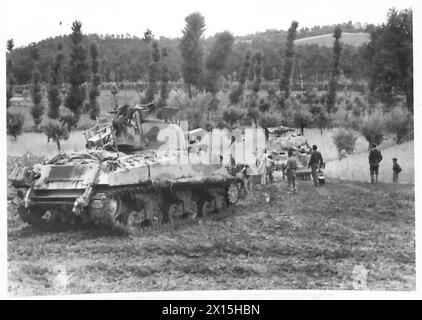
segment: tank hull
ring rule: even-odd
[[[175,223],[180,220],[205,216],[236,202],[241,184],[236,178],[229,174],[226,168],[221,165],[197,165],[180,163],[181,154],[164,157],[152,152],[147,152],[130,155],[101,151],[78,152],[62,153],[37,168],[36,177],[27,187],[20,205],[19,212],[24,221],[34,225],[54,228],[63,225],[92,222],[132,233],[142,232],[144,228],[154,227],[166,222]]]

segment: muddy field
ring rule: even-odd
[[[330,289],[415,290],[414,193],[414,185],[371,184],[328,179],[326,186],[315,188],[308,182],[300,182],[298,195],[288,194],[284,181],[259,187],[237,206],[205,219],[198,219],[172,228],[168,225],[139,237],[117,236],[103,230],[69,230],[57,232],[45,232],[22,223],[12,202],[13,192],[9,187],[8,216],[8,286],[11,295],[43,295],[50,294],[177,290],[270,289]],[[270,202],[265,202],[265,193],[270,196]]]

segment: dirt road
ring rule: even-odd
[[[328,180],[325,186],[316,189],[310,182],[299,182],[298,195],[288,195],[284,181],[259,187],[237,206],[205,219],[198,219],[172,228],[168,225],[139,237],[126,237],[114,235],[104,230],[69,230],[58,232],[43,232],[25,224],[21,221],[12,202],[13,188],[8,188],[8,282],[10,295],[40,295],[51,294],[173,290],[248,289],[359,289],[384,290],[415,290],[415,227],[414,185],[371,184],[336,180]],[[264,193],[270,195],[270,201],[266,202]],[[9,162],[16,162],[15,158],[9,158]]]

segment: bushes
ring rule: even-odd
[[[304,128],[308,127],[313,121],[313,119],[312,115],[308,109],[303,106],[301,106],[296,108],[293,112],[293,121],[295,125],[301,129],[301,130],[302,136],[304,132]]]
[[[57,121],[59,120],[54,119],[50,119],[47,124],[44,128],[44,132],[48,138],[48,142],[51,138],[54,142],[56,142],[58,150],[60,151],[61,147],[60,141],[63,140],[67,140],[69,137],[69,131],[66,123],[62,122]]]
[[[275,127],[282,125],[283,125],[283,117],[280,113],[276,112],[270,112],[268,113],[261,113],[259,116],[258,122],[261,127],[265,130],[266,139],[268,140],[269,132],[268,133],[268,128]]]
[[[311,104],[309,110],[312,115],[313,119],[313,123],[320,129],[321,135],[323,128],[328,127],[332,119],[329,115],[325,110],[324,106],[320,103],[316,103],[318,104]]]
[[[360,126],[360,130],[362,134],[370,144],[377,144],[377,145],[381,143],[383,139],[385,130],[385,122],[384,117],[380,111],[376,111],[371,114],[364,117],[361,122]]]
[[[240,100],[240,99],[243,93],[243,88],[241,85],[237,85],[231,90],[229,95],[230,103],[232,104],[236,104],[241,101]]]
[[[204,126],[213,96],[209,93],[200,93],[196,94],[190,98],[186,92],[178,90],[172,90],[169,95],[167,102],[168,106],[173,107],[179,109],[179,118],[182,120],[187,120],[189,124],[189,130]]]
[[[12,136],[13,140],[16,140],[17,136],[19,136],[22,132],[23,125],[24,121],[24,117],[22,113],[15,113],[7,112],[7,134],[11,136]]]
[[[230,107],[223,111],[223,115],[222,117],[225,122],[230,125],[231,129],[238,121],[240,121],[244,115],[243,111],[241,109],[234,107]]]
[[[182,110],[188,106],[190,105],[190,100],[186,92],[179,90],[171,90],[168,97],[167,104],[169,107],[178,108],[176,109]]]
[[[339,154],[340,156],[341,151],[344,150],[348,153],[349,153],[353,152],[357,138],[359,138],[350,130],[344,129],[342,128],[337,131],[333,136],[333,141],[336,147]]]
[[[396,140],[399,145],[404,137],[408,135],[410,127],[409,125],[413,120],[408,109],[401,107],[395,107],[389,114],[386,119],[386,128],[392,133],[396,135]]]
[[[361,114],[361,109],[362,111],[361,107],[360,107],[356,105],[355,104],[352,108],[352,113],[355,118],[359,118]]]

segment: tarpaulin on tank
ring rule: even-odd
[[[75,163],[81,164],[94,161],[97,162],[102,162],[108,160],[114,160],[118,159],[118,154],[116,153],[106,151],[102,150],[90,150],[88,151],[77,151],[63,152],[58,154],[48,161],[46,164],[58,164],[56,165],[63,164]]]

